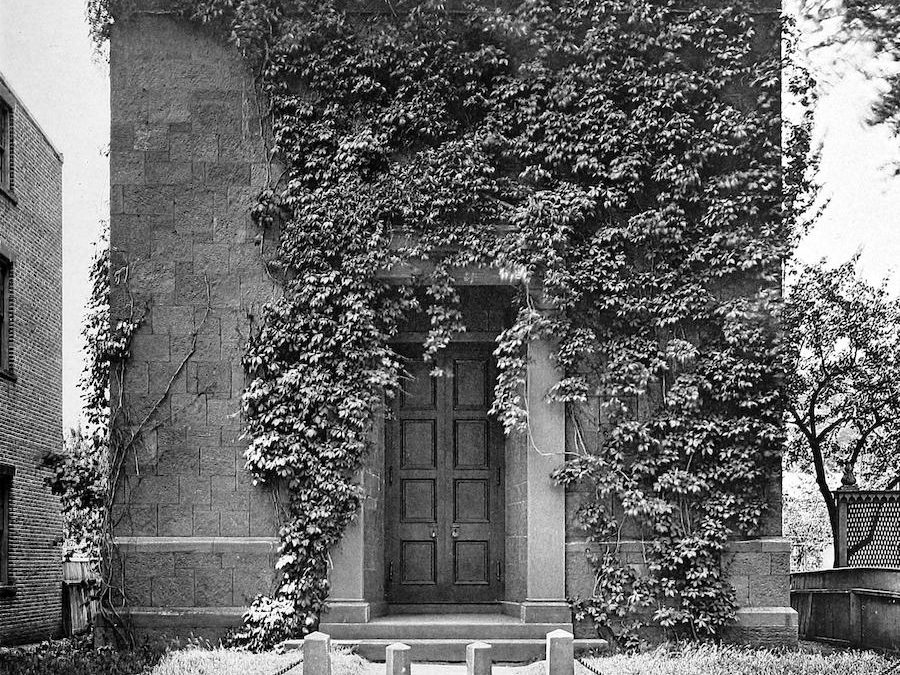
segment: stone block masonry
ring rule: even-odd
[[[0,646],[58,637],[62,627],[62,521],[59,504],[45,483],[49,473],[40,463],[49,450],[58,450],[62,442],[61,377],[61,183],[62,159],[11,87],[0,74],[0,100],[11,109],[11,189],[0,191],[0,255],[11,269],[9,289],[9,368],[0,371],[0,472],[11,487],[9,498],[8,539],[8,579],[0,579]]]
[[[778,535],[755,539],[728,542],[722,557],[722,575],[735,589],[735,601],[738,607],[735,624],[728,628],[725,637],[732,642],[763,647],[796,645],[798,637],[796,612],[791,609],[789,594],[790,583],[789,564],[790,542]],[[585,557],[585,550],[599,552],[601,546],[570,538],[567,544],[566,562],[567,592],[570,597],[587,597],[594,585],[593,573]],[[644,566],[643,544],[639,541],[627,540],[616,543],[619,554],[637,570]],[[592,635],[593,627],[586,623],[575,628],[579,636]]]
[[[123,381],[112,383],[113,399],[122,403],[117,431],[135,439],[125,460],[113,515],[118,552],[108,562],[136,627],[143,634],[218,636],[241,619],[242,606],[277,583],[274,563],[278,518],[272,492],[253,484],[244,468],[239,401],[246,380],[241,365],[244,344],[258,323],[262,304],[280,293],[261,263],[275,241],[259,234],[248,213],[271,171],[253,80],[239,54],[193,24],[159,12],[137,13],[116,22],[111,36],[111,241],[114,272],[112,298],[114,320],[136,316],[141,319]],[[560,378],[549,357],[549,344],[532,344],[528,371],[532,425],[530,435],[506,440],[506,475],[502,479],[507,517],[503,551],[505,558],[503,611],[525,624],[572,625],[566,597],[584,596],[594,586],[584,559],[585,543],[574,516],[580,497],[549,480],[558,462],[551,454],[567,447],[566,417],[542,395]],[[366,493],[365,506],[333,555],[331,604],[327,616],[332,626],[356,630],[390,608],[385,581],[392,569],[385,563],[385,448],[380,415],[373,421],[374,450],[361,476]],[[740,610],[734,639],[768,643],[796,641],[796,617],[787,603],[786,544],[780,538],[780,477],[773,474],[770,488],[771,518],[764,530],[769,539],[733,543],[722,566],[736,588]],[[493,295],[506,282],[482,271],[463,282]],[[631,564],[642,565],[637,534],[630,533],[623,552]],[[386,278],[405,284],[411,271],[385,270]],[[577,626],[576,637],[590,637],[587,627]],[[484,305],[476,290],[469,308]],[[469,327],[490,334],[493,326]],[[761,7],[774,8],[772,0],[760,0]]]
[[[278,293],[262,264],[262,256],[272,241],[258,239],[249,212],[268,167],[252,79],[238,55],[184,21],[157,14],[138,14],[115,24],[111,40],[111,240],[114,320],[134,316],[140,319],[124,379],[113,383],[113,399],[123,401],[117,429],[128,438],[140,430],[125,459],[113,513],[118,552],[110,568],[136,619],[150,631],[163,609],[180,608],[183,626],[212,637],[240,620],[240,610],[258,594],[275,588],[274,543],[278,522],[271,492],[253,484],[244,467],[239,398],[246,383],[240,357],[262,304]]]

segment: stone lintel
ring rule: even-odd
[[[798,628],[798,614],[792,607],[769,606],[771,607],[741,607],[736,612],[736,625],[742,627],[773,627]]]
[[[520,603],[520,617],[523,622],[528,623],[561,623],[570,624],[572,620],[572,610],[569,604],[563,601],[535,601],[527,600],[524,602]]]
[[[790,540],[782,537],[766,537],[762,538],[728,541],[724,546],[724,553],[748,553],[755,552],[778,553],[790,553],[791,547]],[[596,551],[606,546],[615,547],[620,551],[629,553],[640,552],[646,547],[646,543],[639,540],[624,540],[613,542],[591,542],[584,540],[568,541],[565,546],[569,552],[583,552],[588,549]]]
[[[510,274],[494,268],[486,267],[465,267],[450,269],[451,276],[456,283],[461,285],[484,286],[508,286],[519,282]],[[414,262],[400,263],[389,268],[379,270],[376,274],[379,279],[391,284],[410,284],[414,279],[427,277],[434,269],[434,264],[429,261],[416,261]]]
[[[169,537],[129,536],[116,536],[112,542],[120,552],[145,552],[149,553],[174,552],[208,553],[237,552],[269,553],[277,550],[279,543],[278,538],[262,537],[195,537],[191,536]]]
[[[322,620],[323,624],[334,623],[367,623],[378,614],[374,611],[371,603],[365,601],[332,599],[328,601],[326,609],[322,616]]]
[[[790,553],[791,549],[791,544],[789,539],[782,537],[761,537],[763,538],[730,541],[725,544],[725,550],[729,552],[757,552]]]
[[[241,623],[243,615],[246,611],[245,607],[130,607],[119,612],[128,617],[133,623],[142,627],[176,627],[197,625],[230,627]]]

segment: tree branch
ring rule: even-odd
[[[862,433],[860,437],[857,441],[850,459],[847,465],[852,468],[858,460],[859,456],[869,437],[873,432],[884,424],[887,421],[876,416],[876,421]]]

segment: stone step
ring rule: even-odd
[[[547,633],[560,629],[572,632],[572,623],[527,623],[505,614],[438,613],[434,614],[396,614],[378,617],[367,623],[321,623],[318,630],[331,636],[333,646],[349,648],[368,660],[381,662],[385,661],[385,650],[388,645],[398,642],[410,645],[412,662],[464,662],[466,657],[466,645],[478,641],[487,642],[493,646],[492,658],[495,663],[525,663],[544,658]],[[580,651],[605,649],[607,645],[604,640],[575,640],[575,648]],[[289,640],[283,644],[286,649],[302,649],[303,640]]]
[[[332,640],[333,647],[347,648],[371,662],[384,662],[386,646],[401,641],[411,647],[411,659],[413,663],[465,663],[467,645],[476,640],[470,639],[367,639],[365,640]],[[545,639],[481,639],[492,645],[492,659],[494,663],[527,663],[544,659],[546,648]],[[591,650],[605,650],[607,646],[606,641],[597,639],[593,640],[574,640],[576,653]],[[302,641],[289,641],[284,644],[286,649],[299,649],[302,645]]]
[[[486,602],[484,603],[425,603],[391,604],[387,606],[386,615],[440,615],[449,612],[456,614],[503,614],[501,603],[495,602]]]
[[[559,629],[572,632],[572,623],[525,623],[518,619],[502,614],[447,614],[443,615],[393,615],[378,617],[367,623],[321,623],[319,629],[336,640],[355,640],[388,639],[394,641],[438,639],[461,639],[471,641],[497,639],[544,639],[547,633]]]

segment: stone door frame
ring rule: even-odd
[[[548,390],[561,379],[561,374],[552,359],[553,345],[544,339],[529,343],[525,395],[529,418],[527,436],[516,463],[507,456],[505,484],[510,491],[512,471],[518,471],[524,503],[523,552],[515,556],[505,555],[505,578],[521,579],[520,591],[501,602],[503,612],[529,623],[570,622],[571,611],[566,599],[565,489],[551,480],[551,472],[563,462],[566,443],[564,406],[546,401]],[[378,560],[384,561],[383,477],[383,414],[377,414],[373,426],[374,451],[361,477],[367,502],[348,529],[332,556],[330,572],[331,594],[324,620],[330,623],[365,623],[387,611],[384,595],[384,570],[378,568]],[[460,270],[455,276],[457,283],[476,286],[503,286],[511,283],[493,270]],[[428,270],[410,266],[383,271],[382,277],[395,283],[404,283]],[[483,339],[474,334],[468,339]]]

